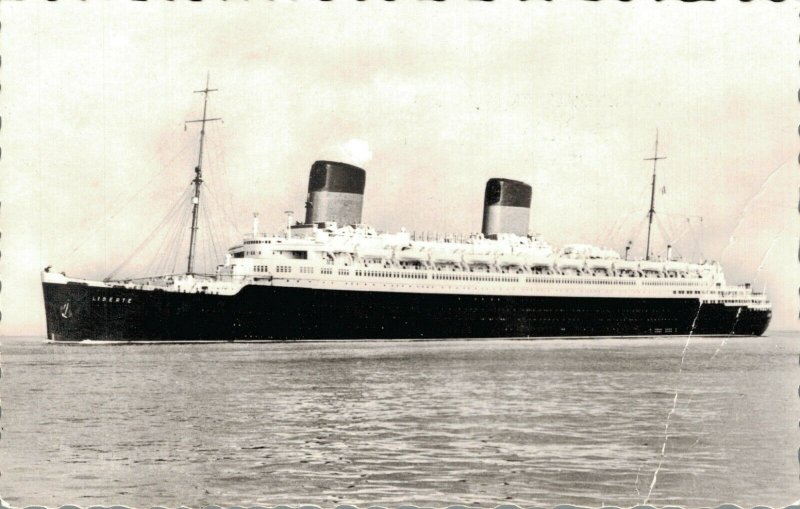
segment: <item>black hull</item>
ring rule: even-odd
[[[265,286],[246,286],[235,296],[165,292],[99,287],[75,283],[63,284],[43,283],[48,339],[74,341],[87,339],[113,341],[277,340],[324,339],[507,338],[672,335],[741,335],[758,336],[764,333],[772,316],[770,311],[711,304],[700,305],[697,299],[535,297],[423,294],[327,290]]]

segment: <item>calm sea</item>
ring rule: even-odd
[[[437,506],[459,503],[492,506],[502,503],[550,506],[560,503],[631,506],[643,502],[698,507],[730,502],[747,507],[761,504],[781,507],[800,499],[798,365],[798,333],[773,333],[763,338],[690,338],[685,338],[516,341],[364,342],[161,345],[63,345],[30,338],[2,339],[0,494],[11,505],[122,504],[139,507],[164,506],[315,504],[325,507],[343,504],[396,506],[409,503]]]

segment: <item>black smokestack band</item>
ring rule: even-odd
[[[529,221],[532,192],[531,186],[520,181],[498,178],[493,178],[486,182],[482,231],[485,236],[495,236],[500,233],[509,233],[524,236],[528,234]]]
[[[361,217],[366,173],[363,169],[344,163],[329,161],[317,161],[312,165],[309,178],[306,216],[305,223],[309,224],[330,221],[336,222],[339,226],[361,223]]]
[[[320,191],[352,193],[363,195],[365,186],[365,170],[348,164],[328,161],[316,161],[311,168],[308,186],[308,193]]]
[[[487,181],[485,192],[484,206],[497,205],[530,208],[532,194],[532,190],[531,186],[522,182],[514,180],[498,178],[493,178]]]

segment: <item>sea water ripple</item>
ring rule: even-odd
[[[785,506],[797,499],[796,424],[800,409],[796,395],[800,377],[794,345],[798,334],[774,333],[764,338],[729,338],[721,349],[721,338],[693,338],[680,373],[678,368],[686,338],[520,341],[338,342],[172,345],[65,345],[21,338],[3,338],[1,494],[12,505],[117,504],[133,507],[292,505],[397,507],[406,504],[441,507],[457,504],[493,507],[501,503],[545,507],[560,504],[633,506],[644,502],[664,444],[664,425],[677,390],[679,396],[669,428],[665,457],[649,505],[715,506],[728,501],[743,506]]]

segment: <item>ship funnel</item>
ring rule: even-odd
[[[308,186],[305,223],[309,224],[332,221],[341,226],[361,223],[362,208],[365,183],[365,170],[345,163],[326,161],[316,161],[311,168]]]
[[[487,181],[485,192],[482,231],[484,236],[495,236],[500,233],[509,233],[524,236],[528,234],[532,190],[531,186],[522,182],[503,178],[492,178]]]

